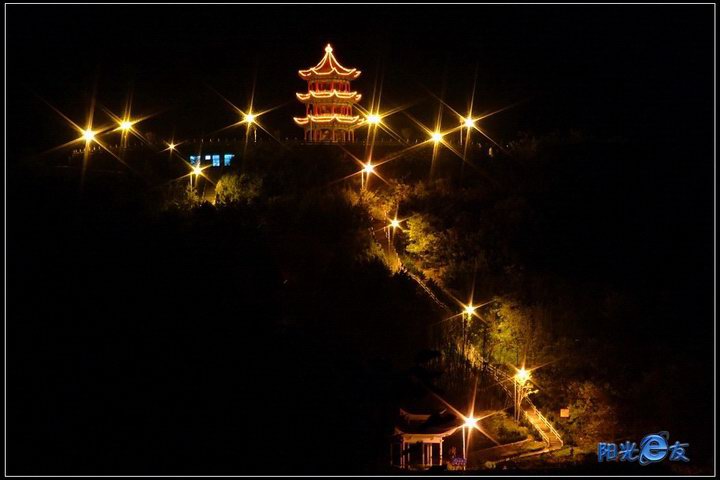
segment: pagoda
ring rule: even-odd
[[[298,100],[304,104],[306,109],[306,116],[301,118],[294,117],[295,123],[304,128],[304,137],[306,142],[343,142],[354,141],[354,130],[361,122],[359,115],[353,115],[353,105],[359,101],[362,96],[355,91],[351,91],[350,82],[358,78],[361,72],[355,68],[349,69],[341,66],[333,54],[333,49],[329,43],[325,48],[325,54],[321,61],[314,67],[297,72],[301,79],[308,82],[308,93],[296,93]]]

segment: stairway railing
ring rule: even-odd
[[[502,372],[496,367],[488,363],[486,367],[491,373],[497,382],[509,397],[514,397],[514,395],[506,384],[511,379],[503,372]],[[564,443],[560,434],[539,410],[529,398],[523,398],[530,405],[531,410],[544,425],[550,430],[560,443],[561,447]],[[548,435],[540,429],[537,429],[546,444],[550,445],[551,441]],[[530,424],[534,424],[530,418],[527,410],[522,409],[523,414]]]

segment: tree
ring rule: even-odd
[[[240,174],[230,173],[222,176],[216,186],[216,204],[223,205],[239,204],[241,203],[250,204],[261,195],[262,181],[259,177],[252,177],[246,174]]]
[[[582,447],[591,448],[595,447],[598,441],[614,441],[618,427],[616,415],[616,409],[609,390],[609,386],[603,388],[590,381],[569,381],[566,388],[566,399],[570,409],[570,417],[563,427],[571,436],[574,444]]]
[[[426,272],[430,278],[440,278],[445,265],[444,256],[442,249],[444,244],[441,234],[437,233],[432,224],[432,219],[429,215],[417,214],[409,218],[406,222],[407,227],[406,231],[408,240],[405,249],[408,253],[413,254],[419,261],[420,268]]]

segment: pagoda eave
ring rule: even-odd
[[[342,118],[344,117],[336,117],[328,118],[316,117],[310,116],[312,117],[301,117],[303,118],[294,117],[293,119],[297,125],[305,127],[327,128],[329,127],[336,128],[340,127],[345,128],[356,128],[363,124],[363,121],[358,117]]]
[[[313,93],[304,94],[300,93],[296,93],[297,99],[302,103],[336,103],[340,102],[345,103],[358,103],[362,97],[362,95],[355,92],[349,92],[348,94],[340,93],[331,94],[329,95]]]
[[[302,70],[298,72],[300,78],[305,81],[312,80],[331,80],[335,79],[344,80],[356,80],[360,75],[362,71],[356,70],[345,73],[339,72],[335,70],[328,72],[317,72],[310,70]]]

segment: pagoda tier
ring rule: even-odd
[[[306,142],[341,142],[354,141],[354,129],[362,123],[360,116],[354,114],[352,106],[361,99],[361,94],[351,90],[350,82],[358,77],[361,72],[356,69],[348,69],[339,64],[334,56],[332,47],[328,44],[325,50],[325,55],[316,66],[306,70],[298,71],[300,78],[308,82],[308,93],[296,93],[298,100],[305,105],[305,117],[300,118],[294,117],[295,123],[304,128]]]

